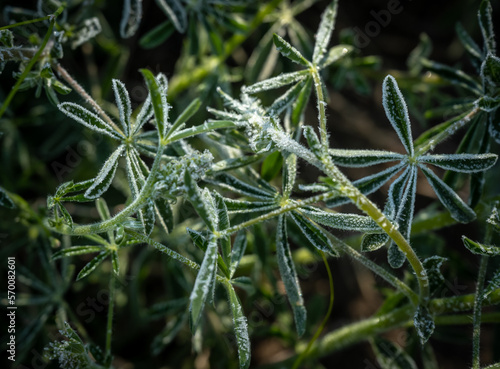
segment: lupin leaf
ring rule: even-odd
[[[87,189],[85,193],[85,197],[89,199],[94,199],[99,197],[108,189],[111,184],[115,174],[118,165],[118,161],[120,157],[125,149],[125,145],[120,145],[110,156],[106,161],[98,174],[95,178],[92,185]]]
[[[318,228],[315,224],[299,213],[300,212],[292,211],[290,215],[304,235],[315,248],[326,253],[330,255],[338,256],[338,253],[334,249],[332,244],[328,237],[324,234],[322,230]]]
[[[169,18],[174,25],[178,32],[183,33],[186,31],[187,25],[187,15],[182,5],[179,0],[155,0],[158,5],[164,12]]]
[[[419,161],[422,162],[435,165],[446,170],[449,170],[466,173],[471,173],[483,171],[489,169],[496,163],[498,156],[495,154],[448,154],[446,155],[423,155],[419,157]]]
[[[363,167],[394,161],[401,161],[406,157],[402,154],[379,150],[356,150],[334,149],[329,149],[329,153],[335,164],[347,167]]]
[[[211,208],[213,206],[202,193],[196,182],[192,178],[188,170],[184,171],[184,185],[186,189],[188,199],[191,203],[199,215],[203,220],[207,226],[213,233],[217,228],[218,220],[216,216],[216,210]]]
[[[240,369],[247,369],[250,365],[251,358],[250,347],[250,341],[248,331],[248,322],[242,310],[240,301],[233,288],[230,284],[225,285],[229,297],[229,301],[233,317],[233,323],[238,351]]]
[[[319,65],[324,57],[335,25],[335,21],[337,13],[338,1],[334,0],[329,4],[325,10],[322,15],[321,21],[316,35],[316,40],[314,48],[312,60],[314,65]]]
[[[115,96],[116,103],[118,108],[120,122],[122,126],[124,134],[128,137],[130,133],[129,131],[130,127],[130,117],[132,113],[131,106],[130,98],[127,90],[124,84],[120,80],[113,79],[112,81],[113,89]]]
[[[94,271],[106,258],[110,255],[111,251],[102,251],[100,254],[95,257],[81,269],[76,279],[77,281],[84,278]]]
[[[301,53],[286,41],[282,37],[277,34],[273,34],[273,41],[276,46],[277,50],[284,56],[294,62],[302,65],[308,67],[310,66],[310,62],[306,59],[304,57]]]
[[[496,256],[500,255],[500,247],[491,245],[485,245],[481,243],[473,241],[469,238],[465,236],[462,236],[462,240],[464,244],[468,250],[475,254],[487,256]]]
[[[434,320],[428,308],[422,305],[419,305],[415,313],[414,318],[414,325],[422,345],[426,343],[434,331],[435,327]]]
[[[133,36],[137,31],[139,27],[142,16],[142,0],[124,0],[124,4],[121,22],[120,23],[120,34],[122,38],[128,38]]]

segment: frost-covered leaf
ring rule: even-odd
[[[126,146],[120,145],[110,156],[103,165],[97,176],[95,178],[92,185],[87,189],[85,193],[85,197],[89,199],[94,199],[99,197],[108,189],[111,184],[115,174],[118,165],[118,161],[124,150]]]
[[[321,63],[321,68],[324,68],[335,62],[343,57],[347,56],[347,55],[355,49],[352,45],[338,45],[333,47],[328,51],[328,53],[326,57],[325,57]]]
[[[381,248],[386,245],[389,240],[389,236],[385,233],[373,233],[369,234],[365,234],[365,235],[362,240],[361,245],[361,251],[375,251]]]
[[[401,92],[394,77],[389,75],[384,79],[383,86],[383,105],[387,116],[409,155],[413,156],[414,153],[412,136],[411,131],[411,126],[408,114],[408,109]]]
[[[394,242],[390,242],[390,244],[387,253],[387,259],[390,266],[395,269],[401,268],[406,259],[405,255],[404,254]]]
[[[470,222],[476,218],[476,214],[470,207],[466,205],[460,197],[447,185],[429,169],[423,165],[419,165],[442,204],[449,210],[452,217],[459,222],[466,223]]]
[[[8,195],[5,190],[1,187],[0,188],[0,206],[3,206],[7,208],[13,209],[15,206],[14,202],[12,200]]]
[[[189,308],[190,314],[190,320],[191,330],[195,332],[199,323],[205,302],[208,296],[212,286],[215,282],[217,255],[217,243],[215,238],[211,237],[208,243],[208,246],[202,263],[197,275],[193,289],[190,296],[190,304]]]
[[[5,47],[9,48],[13,48],[14,46],[14,37],[13,32],[7,29],[2,29],[4,30],[0,30],[0,43],[2,43]]]
[[[335,24],[335,21],[337,13],[338,1],[334,0],[327,7],[323,13],[320,24],[318,30],[316,34],[316,40],[314,48],[312,60],[314,65],[319,65],[321,62],[327,50]]]
[[[298,50],[291,45],[280,36],[277,34],[273,34],[273,41],[276,46],[277,50],[284,56],[294,62],[302,65],[308,67],[310,64]]]
[[[290,215],[304,235],[315,248],[326,253],[330,255],[338,256],[338,254],[334,248],[329,238],[324,234],[322,230],[318,228],[315,224],[305,217],[296,211],[291,211]]]
[[[116,79],[112,79],[112,84],[116,102],[118,109],[120,122],[123,129],[124,134],[128,137],[130,133],[130,117],[132,113],[130,98],[125,86],[122,82]]]
[[[478,18],[486,49],[489,53],[496,54],[496,45],[495,36],[492,17],[492,8],[489,0],[483,0],[480,5],[478,14]]]
[[[397,221],[399,225],[399,230],[405,239],[409,239],[413,217],[413,213],[415,206],[415,200],[417,185],[417,167],[411,167],[409,178],[403,195],[399,200],[400,202],[399,210],[397,214]],[[397,197],[395,200],[398,201]]]
[[[498,156],[495,154],[458,154],[436,155],[422,155],[417,159],[422,162],[435,165],[446,170],[449,170],[466,173],[472,173],[486,170],[492,167],[496,163]]]
[[[481,109],[482,111],[489,112],[487,113],[493,112],[499,108],[500,106],[500,97],[497,97],[493,98],[489,96],[482,96],[482,97],[475,101],[475,105]]]
[[[299,81],[305,78],[309,73],[308,69],[301,71],[281,74],[275,77],[262,81],[256,83],[250,86],[245,86],[242,90],[246,93],[250,94],[254,94],[260,92],[279,88]]]
[[[483,300],[488,298],[491,294],[492,293],[500,287],[500,267],[495,273],[493,276],[486,285],[483,292]]]
[[[337,212],[330,212],[315,208],[302,208],[300,211],[309,218],[318,223],[332,228],[349,231],[372,232],[382,231],[380,228],[370,217],[361,215]]]
[[[164,12],[169,18],[174,25],[178,32],[183,33],[186,31],[187,25],[187,16],[186,12],[184,8],[179,0],[154,0],[158,5]]]
[[[169,203],[163,199],[159,199],[155,200],[156,217],[166,233],[170,233],[173,230],[174,224],[173,212]]]
[[[462,240],[464,244],[468,250],[475,254],[487,256],[496,256],[500,255],[500,247],[492,245],[485,245],[481,243],[473,241],[467,237],[466,236],[462,236]]]
[[[230,278],[232,278],[245,252],[247,244],[247,240],[246,236],[244,232],[239,232],[236,237],[233,246],[230,257],[231,261],[230,262]]]
[[[151,93],[148,93],[146,100],[145,100],[141,109],[135,120],[132,124],[132,130],[131,128],[132,133],[137,133],[142,127],[142,126],[152,118],[154,114],[154,111],[151,99]],[[166,78],[163,74],[159,73],[157,76],[157,80],[160,86],[160,88],[163,92],[162,93],[166,95],[168,86],[168,82]]]
[[[303,335],[305,331],[306,317],[307,315],[301,290],[294,264],[292,258],[287,238],[286,221],[284,216],[280,214],[278,221],[278,227],[276,235],[276,251],[279,270],[286,290],[288,299],[293,310],[297,332],[299,336]]]
[[[82,268],[78,275],[76,279],[77,281],[84,278],[90,274],[92,272],[110,255],[111,251],[102,251],[100,254],[95,257]]]
[[[272,114],[278,115],[280,114],[291,105],[299,98],[304,87],[311,78],[307,78],[302,81],[293,85],[293,86],[286,91],[286,92],[276,99],[268,109],[269,115],[274,115]]]
[[[347,167],[363,167],[394,161],[402,161],[406,156],[401,154],[388,151],[376,150],[359,150],[337,149],[329,149],[329,153],[335,164]]]
[[[187,169],[184,173],[184,184],[187,195],[187,198],[191,203],[200,217],[201,217],[207,226],[212,232],[217,229],[218,223],[217,213],[212,199],[202,192],[195,181],[192,179],[191,175]]]
[[[481,69],[481,76],[490,89],[494,92],[500,85],[500,58],[489,53],[484,60]]]
[[[139,211],[141,222],[143,226],[144,230],[144,233],[148,236],[151,234],[154,228],[155,222],[155,210],[153,201],[148,201],[148,202],[145,207],[144,207]]]
[[[242,213],[255,212],[268,211],[273,210],[279,208],[279,205],[273,202],[268,201],[262,202],[256,202],[241,200],[236,200],[225,198],[224,200],[227,208],[230,213]]]
[[[144,78],[150,94],[156,123],[160,139],[164,139],[166,135],[166,130],[168,122],[168,118],[169,106],[167,102],[166,95],[165,91],[157,80],[149,70],[145,69],[140,69],[141,72]]]
[[[232,128],[237,127],[233,121],[216,121],[212,120],[210,121],[206,121],[202,124],[183,129],[172,133],[168,141],[171,143],[176,141],[194,136],[205,133],[210,132],[214,130],[225,128]]]
[[[323,156],[323,148],[319,139],[316,133],[315,132],[313,127],[309,126],[305,126],[303,130],[304,137],[306,138],[309,148],[315,156],[320,160]]]
[[[436,74],[454,84],[466,89],[475,95],[482,95],[482,89],[479,83],[471,77],[462,71],[443,64],[432,61],[423,58],[422,62],[423,66],[430,71],[436,73]]]
[[[220,173],[215,179],[215,184],[216,184],[224,188],[240,194],[244,196],[248,196],[264,200],[273,200],[277,193],[271,193],[266,189],[262,187],[257,187],[246,183],[230,175],[224,173]]]
[[[301,120],[303,119],[303,115],[308,102],[311,95],[313,84],[313,79],[311,77],[304,79],[304,84],[299,93],[292,107],[291,121],[293,125],[298,125]]]
[[[387,369],[417,369],[417,366],[411,356],[404,351],[399,345],[394,344],[394,343],[383,338],[377,336],[371,341],[374,352],[376,356],[377,361],[382,368]]]
[[[91,112],[85,108],[77,104],[69,102],[65,102],[58,105],[58,108],[65,114],[79,123],[93,130],[119,140],[122,138],[115,132],[111,126],[95,114]]]
[[[111,261],[112,267],[114,274],[118,276],[119,274],[120,267],[119,264],[119,259],[118,252],[116,251],[112,251],[111,254]]]
[[[497,202],[494,206],[490,216],[487,220],[487,224],[488,223],[495,227],[497,231],[500,231],[500,216],[498,211],[498,207],[499,205]]]
[[[422,263],[427,273],[429,284],[429,288],[431,292],[435,292],[445,283],[445,279],[440,270],[441,266],[447,259],[440,256],[435,255],[425,259]]]
[[[412,171],[411,167],[407,166],[402,175],[395,179],[389,188],[388,196],[388,200],[384,210],[385,214],[392,218],[397,219],[397,215],[399,211],[400,205],[402,204],[401,200],[403,197],[403,192],[405,187],[408,182],[413,171]]]
[[[63,249],[57,252],[52,255],[52,260],[55,260],[60,258],[86,254],[91,253],[101,252],[103,251],[103,247],[101,246],[90,245],[86,246],[75,246]]]
[[[142,16],[142,0],[124,0],[123,10],[122,14],[122,18],[120,24],[120,34],[122,38],[128,38],[133,36],[137,31],[139,27]]]
[[[426,343],[434,331],[435,325],[433,317],[426,306],[419,305],[415,313],[414,318],[414,325],[422,345]]]
[[[176,131],[181,128],[182,125],[188,120],[198,111],[201,106],[201,101],[197,98],[195,98],[183,111],[174,122],[167,132],[166,137],[168,137]]]
[[[238,351],[239,363],[240,369],[247,369],[250,365],[251,358],[250,345],[250,341],[248,331],[248,325],[247,320],[242,310],[240,302],[232,286],[229,284],[225,285],[228,295],[233,318],[233,323]]]
[[[283,173],[283,198],[289,198],[292,192],[294,187],[297,174],[297,158],[295,154],[290,154],[286,156],[285,165]]]

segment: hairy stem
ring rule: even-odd
[[[83,98],[86,102],[90,104],[95,111],[118,133],[125,138],[125,136],[123,132],[104,111],[100,106],[85,90],[76,80],[72,78],[70,74],[69,74],[59,63],[55,65],[55,69],[64,80]]]
[[[13,98],[17,92],[20,86],[36,63],[44,51],[47,44],[52,34],[56,19],[62,12],[64,9],[65,5],[63,5],[58,8],[54,14],[49,16],[50,22],[49,27],[41,44],[40,47],[28,64],[26,66],[23,72],[12,89],[11,90],[8,95],[0,109],[0,118],[2,117]]]

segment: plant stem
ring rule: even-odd
[[[58,8],[54,14],[49,16],[50,22],[49,27],[41,44],[40,47],[28,64],[26,66],[23,72],[12,89],[11,90],[8,95],[0,109],[0,118],[2,117],[10,103],[13,98],[17,92],[20,86],[29,73],[40,57],[44,51],[47,44],[49,40],[52,35],[52,31],[54,27],[56,19],[62,12],[64,9],[64,4]]]
[[[54,68],[65,81],[83,98],[86,102],[90,104],[95,111],[117,132],[123,137],[126,138],[123,132],[104,111],[100,106],[85,90],[76,80],[72,78],[70,74],[58,63]]]
[[[6,26],[0,27],[0,31],[3,30],[17,27],[29,24],[40,22],[51,19],[52,15],[49,15],[44,17],[38,18],[31,20],[24,21],[12,24]]]
[[[320,126],[319,125],[320,136],[321,142],[323,149],[327,151],[329,147],[328,136],[326,125],[326,112],[325,107],[326,103],[323,95],[323,91],[322,87],[321,78],[317,69],[313,65],[312,75],[314,82],[317,99],[317,107],[319,116],[319,120]]]
[[[113,270],[109,273],[111,273],[109,287],[109,300],[107,322],[106,340],[105,355],[106,361],[110,367],[111,361],[111,353],[112,333],[113,323],[114,307],[116,284],[116,278]]]

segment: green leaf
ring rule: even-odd
[[[479,83],[471,77],[462,71],[455,68],[450,67],[446,65],[425,59],[423,59],[422,62],[423,66],[430,71],[436,73],[436,74],[454,84],[466,89],[475,95],[482,95],[482,89]]]
[[[328,254],[329,255],[338,256],[338,252],[334,249],[330,240],[317,225],[312,222],[301,214],[295,211],[291,211],[290,215],[304,235],[315,248]]]
[[[238,348],[239,364],[240,369],[247,369],[250,365],[251,358],[250,345],[250,341],[248,331],[248,325],[247,320],[242,310],[240,302],[233,288],[230,284],[225,284],[233,317],[233,323],[236,339],[237,346]]]
[[[500,216],[498,210],[499,203],[496,203],[493,208],[490,216],[487,220],[487,224],[488,223],[496,228],[497,231],[500,231]]]
[[[483,0],[480,5],[478,16],[481,31],[483,36],[485,47],[488,53],[495,54],[496,52],[496,45],[495,36],[492,17],[492,8],[489,0]]]
[[[127,138],[130,134],[130,117],[132,113],[130,98],[125,86],[122,82],[116,79],[112,79],[112,84],[116,102],[118,109],[120,122],[124,133]]]
[[[389,75],[384,79],[383,86],[383,104],[385,112],[387,116],[409,155],[414,156],[414,151],[411,130],[411,126],[408,114],[408,110],[402,94],[398,87],[397,83],[394,77]]]
[[[176,131],[172,133],[168,140],[170,144],[171,143],[179,140],[198,135],[203,133],[210,132],[214,130],[225,128],[232,128],[236,127],[235,123],[231,121],[217,121],[213,120],[211,121],[207,121],[200,125]]]
[[[500,267],[495,273],[486,286],[483,292],[483,300],[487,299],[492,293],[500,287]]]
[[[208,200],[202,193],[196,182],[192,178],[188,170],[184,171],[184,183],[185,189],[187,193],[187,198],[191,203],[200,217],[201,217],[207,226],[212,232],[216,231],[218,223],[218,220],[216,211],[213,207],[213,203]]]
[[[438,291],[441,286],[445,283],[445,279],[440,270],[441,266],[447,259],[440,256],[435,255],[425,259],[422,263],[427,273],[428,278],[429,282],[429,288],[432,293]]]
[[[76,246],[63,249],[53,254],[52,259],[53,260],[59,259],[60,258],[91,253],[102,252],[104,247],[100,246],[90,245],[88,246]]]
[[[477,61],[482,60],[482,52],[480,48],[464,28],[460,22],[457,22],[455,29],[457,34],[461,42],[465,49],[469,54],[471,56]]]
[[[212,285],[215,281],[217,256],[217,243],[215,238],[211,237],[209,240],[207,250],[200,268],[198,272],[194,286],[190,296],[190,304],[189,308],[190,316],[190,324],[192,332],[196,331],[198,325],[201,317],[201,314]]]
[[[167,138],[171,136],[176,130],[180,129],[180,126],[184,124],[186,122],[198,111],[201,106],[201,100],[197,98],[195,98],[183,111],[178,117],[168,131],[166,136]]]
[[[277,50],[284,56],[294,62],[301,65],[308,67],[310,66],[310,62],[306,59],[304,57],[300,52],[281,37],[277,34],[273,34],[273,41],[276,46]]]
[[[154,0],[157,4],[163,11],[168,17],[174,25],[178,32],[183,33],[185,32],[187,25],[187,16],[186,12],[184,8],[179,0]]]
[[[466,223],[470,222],[476,218],[475,212],[468,206],[462,200],[456,193],[429,169],[423,165],[419,165],[442,204],[449,210],[452,217],[459,222]]]
[[[415,313],[414,318],[414,325],[422,345],[426,343],[434,331],[435,325],[433,317],[426,306],[419,305]]]
[[[321,21],[316,35],[316,40],[314,48],[312,60],[314,65],[320,65],[326,51],[331,38],[332,33],[335,25],[335,21],[337,13],[338,1],[334,0],[329,4],[325,10],[322,15]]]
[[[309,148],[316,157],[321,160],[323,156],[323,146],[322,146],[320,141],[312,126],[305,126],[303,130],[304,137],[306,138]]]
[[[279,115],[284,111],[298,99],[303,89],[307,82],[311,78],[307,78],[295,84],[290,88],[282,95],[276,99],[268,109],[269,115]]]
[[[119,264],[119,257],[117,251],[112,251],[111,254],[111,258],[112,268],[115,275],[118,276],[119,274],[120,267]]]
[[[10,198],[5,190],[1,187],[0,188],[0,206],[3,206],[7,208],[11,209],[15,208],[15,205],[11,198]]]
[[[153,355],[157,355],[169,344],[170,344],[180,331],[186,322],[188,315],[187,313],[182,314],[179,320],[178,316],[169,320],[166,326],[153,340],[151,344],[151,350]]]
[[[110,156],[103,165],[97,176],[95,178],[92,185],[88,188],[84,194],[86,198],[91,199],[95,199],[101,196],[108,189],[112,182],[116,172],[118,165],[118,161],[120,157],[125,149],[125,145],[120,145]]]
[[[349,45],[339,45],[332,47],[329,51],[326,57],[321,63],[320,67],[322,69],[332,64],[342,58],[346,56],[350,53],[355,49],[353,46]]]
[[[270,193],[270,191],[266,189],[261,186],[258,187],[251,185],[225,173],[221,173],[215,177],[215,183],[221,187],[240,194],[244,196],[248,196],[264,200],[272,200],[276,197],[276,193]]]
[[[245,233],[242,231],[237,234],[234,243],[233,248],[231,252],[230,259],[231,259],[230,266],[230,278],[232,278],[245,252],[247,244],[247,239]]]
[[[146,205],[139,211],[141,222],[144,229],[144,233],[148,236],[151,234],[154,228],[155,222],[155,210],[153,201],[148,201]]]
[[[411,228],[413,217],[413,212],[415,208],[415,200],[417,185],[417,168],[412,165],[409,175],[404,193],[402,197],[397,197],[393,200],[400,202],[399,209],[397,215],[397,221],[399,225],[399,230],[405,239],[409,240]]]
[[[217,209],[218,219],[218,230],[222,231],[226,230],[230,225],[227,208],[225,204],[224,199],[221,195],[214,191],[215,203]],[[225,265],[230,265],[231,243],[230,236],[226,236],[219,238],[221,245],[222,257]]]
[[[168,120],[168,115],[169,107],[167,101],[166,94],[152,73],[152,72],[146,69],[141,69],[140,71],[144,78],[151,97],[151,101],[153,108],[156,123],[158,130],[158,134],[160,139],[164,139],[166,135],[166,131]]]
[[[363,167],[394,161],[401,161],[405,159],[406,155],[401,154],[388,151],[376,150],[359,150],[337,149],[329,149],[329,153],[335,164],[347,167]]]
[[[478,255],[489,256],[496,256],[500,255],[500,247],[492,245],[485,245],[478,242],[473,241],[467,237],[466,236],[462,236],[462,240],[466,248],[473,253]]]
[[[120,140],[121,138],[119,134],[106,122],[96,115],[85,108],[77,104],[69,102],[65,102],[58,105],[58,108],[65,114],[79,123],[95,131],[109,136],[115,139]]]
[[[280,172],[282,167],[283,161],[283,156],[279,151],[275,151],[267,156],[262,163],[261,170],[261,178],[267,181],[270,181],[276,177]]]
[[[282,187],[283,197],[288,199],[292,193],[295,184],[297,173],[297,158],[295,154],[288,154],[286,156],[282,182],[283,182]]]
[[[486,170],[492,167],[496,162],[498,158],[497,154],[492,154],[458,154],[436,155],[423,155],[418,158],[419,161],[437,166],[446,170],[449,170],[466,173],[472,173]]]
[[[100,254],[95,257],[81,269],[76,279],[77,281],[84,278],[94,271],[106,258],[110,255],[111,251],[102,251]]]
[[[395,269],[401,268],[406,259],[405,255],[404,254],[394,242],[390,242],[390,244],[387,253],[387,259],[390,266]]]
[[[385,233],[374,233],[370,234],[365,234],[362,240],[361,247],[361,251],[366,252],[375,251],[383,247],[388,242],[389,238],[389,236]]]
[[[267,79],[263,81],[258,82],[250,86],[246,86],[242,88],[243,92],[250,94],[254,94],[260,92],[279,88],[302,80],[309,74],[309,70],[303,70],[301,71],[281,74],[275,77]]]
[[[165,231],[166,233],[170,233],[173,229],[174,225],[174,221],[173,214],[171,207],[168,201],[160,198],[155,200],[156,217]]]
[[[304,84],[300,91],[299,95],[293,105],[292,110],[291,120],[293,125],[297,125],[302,119],[304,112],[309,100],[311,93],[313,85],[313,79],[309,77],[304,80]]]
[[[120,25],[120,34],[122,38],[129,38],[133,36],[137,31],[139,27],[142,16],[142,0],[125,0]]]
[[[500,58],[489,53],[484,60],[481,66],[481,76],[486,84],[494,91],[500,87]]]
[[[7,29],[3,29],[5,30],[0,30],[0,41],[5,47],[9,48],[13,48],[14,46],[14,37],[13,32]]]
[[[488,112],[493,112],[500,107],[500,96],[498,97],[493,98],[489,96],[484,96],[475,101],[475,105],[481,109],[481,110],[490,113]]]
[[[285,286],[285,289],[294,314],[296,327],[298,335],[301,336],[305,333],[306,317],[307,313],[305,307],[300,286],[291,254],[287,238],[286,223],[284,215],[280,215],[278,221],[278,227],[276,235],[276,250],[278,265],[281,277]]]
[[[265,154],[258,154],[254,155],[243,156],[234,158],[223,159],[217,162],[212,165],[211,172],[217,172],[226,171],[246,166],[255,162],[260,161]]]
[[[417,369],[417,366],[414,361],[400,346],[395,344],[392,342],[380,337],[374,337],[371,343],[378,362],[382,368],[387,369]]]
[[[380,227],[369,217],[355,214],[335,212],[330,212],[312,207],[310,208],[303,208],[299,210],[309,218],[318,223],[328,227],[348,231],[373,232],[381,231]]]
[[[139,45],[145,49],[152,49],[162,44],[171,36],[175,29],[173,24],[169,21],[165,21],[160,24],[149,31],[139,39]]]
[[[279,208],[279,205],[278,205],[272,201],[258,202],[247,201],[241,200],[235,200],[227,198],[224,198],[225,203],[227,208],[229,212],[234,213],[244,213],[253,212],[268,211]]]

